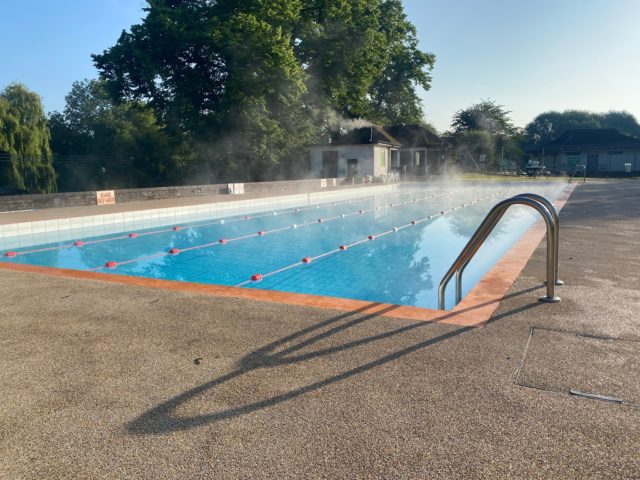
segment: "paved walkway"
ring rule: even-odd
[[[579,186],[562,212],[561,304],[547,305],[534,301],[543,290],[544,244],[539,248],[486,328],[473,329],[380,317],[362,312],[338,314],[334,311],[176,293],[0,270],[0,478],[216,478],[640,478],[640,348],[640,248],[640,182],[629,180]],[[607,396],[612,401],[596,400],[593,395]]]

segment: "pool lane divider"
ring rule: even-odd
[[[275,229],[262,231],[232,238],[222,238],[216,241],[180,249],[172,247],[168,250],[120,262],[110,261],[105,262],[103,265],[87,269],[89,271],[96,271],[106,268],[111,269],[140,261],[163,257],[169,255],[177,255],[178,253],[212,247],[246,239],[253,238],[312,225],[347,218],[356,215],[378,211],[381,208],[396,208],[414,203],[452,195],[459,192],[459,190],[453,190],[445,193],[428,195],[423,197],[413,198],[411,202],[407,201],[400,203],[391,203],[370,209],[357,211],[339,215],[307,221],[300,224],[295,224]]]
[[[354,247],[373,241],[377,239],[400,231],[448,214],[460,209],[480,203],[497,197],[514,189],[510,188],[469,202],[463,203],[457,206],[447,209],[438,212],[419,219],[415,219],[408,223],[376,234],[371,234],[364,238],[349,244],[341,245],[337,248],[312,257],[304,257],[302,260],[263,274],[259,273],[253,275],[248,279],[233,286],[237,287],[243,287],[254,282],[260,281],[264,279],[303,265],[312,263],[314,261],[340,252],[344,252]]]
[[[85,246],[141,237],[161,234],[166,233],[177,232],[183,229],[193,229],[215,225],[221,225],[269,217],[273,216],[284,215],[319,209],[322,207],[332,207],[364,201],[368,199],[375,198],[375,195],[369,195],[339,202],[329,202],[317,204],[306,207],[299,207],[283,211],[279,213],[275,211],[268,213],[256,215],[245,215],[241,217],[226,219],[220,219],[213,222],[200,223],[196,224],[178,225],[168,228],[141,233],[131,232],[127,234],[111,237],[104,239],[82,241],[78,240],[72,243],[48,247],[19,251],[8,251],[3,254],[4,257],[13,258],[19,256],[58,250],[75,248],[80,248]],[[408,195],[423,192],[424,188],[402,192],[395,192],[384,195],[390,196],[395,195]]]

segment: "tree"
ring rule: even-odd
[[[562,135],[566,130],[573,129],[596,128],[613,128],[624,134],[640,138],[640,125],[633,115],[624,111],[611,111],[603,113],[575,110],[567,110],[563,112],[551,111],[542,113],[526,126],[524,130],[526,142],[533,144],[544,144]]]
[[[30,91],[23,85],[15,83],[6,87],[0,94],[0,150],[9,153],[11,159],[8,168],[0,169],[0,183],[9,186],[21,192],[32,193],[48,193],[56,191],[56,184],[52,161],[52,154],[49,143],[50,135],[40,97],[35,93]]]
[[[458,157],[461,161],[469,166],[474,165],[480,168],[480,163],[483,155],[488,164],[492,164],[495,158],[495,140],[488,131],[482,130],[468,130],[459,135],[456,139],[456,148]]]
[[[451,125],[452,133],[455,137],[466,132],[474,130],[485,131],[494,137],[499,136],[513,136],[517,131],[509,115],[511,112],[505,110],[503,106],[497,104],[492,100],[484,100],[465,109],[460,110],[455,113]]]
[[[502,106],[491,100],[484,100],[467,108],[457,111],[452,119],[451,130],[447,135],[448,139],[455,144],[460,158],[468,162],[472,159],[479,167],[482,154],[486,160],[486,166],[495,167],[503,167],[507,165],[498,165],[500,160],[504,158],[513,161],[521,161],[522,151],[518,146],[519,132],[514,125],[507,110]]]
[[[624,134],[632,136],[640,139],[640,125],[634,115],[625,111],[610,111],[600,115],[603,128],[613,128]]]
[[[416,92],[417,86],[429,90],[431,78],[429,74],[435,62],[435,55],[419,51],[415,27],[408,21],[399,0],[359,0],[348,2],[337,0],[305,1],[300,27],[296,33],[297,43],[296,51],[300,62],[306,66],[310,102],[319,107],[326,105],[348,118],[367,118],[382,124],[391,123],[419,123],[423,114],[420,100]]]
[[[552,111],[543,113],[539,115],[525,127],[525,137],[529,143],[540,144],[546,143],[559,136],[568,129],[585,128],[601,128],[600,120],[593,114],[586,111],[572,110],[568,110],[563,112]]]
[[[178,173],[185,173],[186,167],[180,154],[180,142],[167,133],[163,125],[158,122],[153,109],[139,102],[114,104],[105,89],[104,82],[95,80],[75,82],[66,98],[66,105],[63,113],[55,112],[50,115],[49,121],[52,137],[51,143],[54,153],[62,155],[82,155],[95,156],[99,162],[83,166],[65,164],[66,170],[60,173],[61,186],[65,189],[88,189],[104,187],[152,186],[175,182]],[[100,176],[100,171],[104,171],[104,181],[96,181]],[[81,169],[85,178],[78,178]]]
[[[119,101],[143,101],[152,106],[169,128],[188,134],[199,147],[199,157],[205,161],[213,175],[223,176],[225,171],[253,179],[267,178],[280,166],[301,157],[310,143],[318,141],[327,109],[334,110],[348,118],[368,117],[377,121],[414,122],[422,113],[416,87],[428,88],[434,57],[418,50],[415,29],[405,18],[400,0],[221,0],[214,2],[199,0],[149,0],[143,22],[122,33],[116,45],[92,57],[112,96]]]

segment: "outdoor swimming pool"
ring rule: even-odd
[[[74,241],[52,241],[44,235],[41,244],[3,250],[0,261],[170,280],[283,291],[430,308],[437,308],[437,284],[491,207],[501,200],[522,192],[538,193],[552,200],[559,196],[566,183],[517,182],[504,184],[453,184],[429,186],[408,185],[373,195],[362,189],[357,199],[352,194],[313,203],[279,207],[264,205],[252,212],[205,219],[186,215],[171,219],[171,223],[150,228],[142,220],[129,224],[118,233],[94,236],[92,229],[77,229]],[[540,216],[527,207],[513,207],[506,215],[465,272],[462,292],[465,296]],[[448,290],[447,305],[453,306],[453,289]]]

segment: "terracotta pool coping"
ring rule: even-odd
[[[461,326],[477,327],[486,324],[511,286],[525,266],[547,231],[543,220],[538,220],[486,275],[456,307],[449,311],[380,303],[372,306],[371,302],[341,298],[258,289],[249,289],[226,286],[164,280],[107,273],[103,273],[12,263],[0,262],[0,269],[48,275],[58,277],[99,281],[205,295],[241,298],[258,301],[296,305],[344,311],[354,311],[366,308],[368,313],[376,313],[381,316],[450,324]],[[575,187],[570,186],[555,203],[559,212],[564,205]]]

